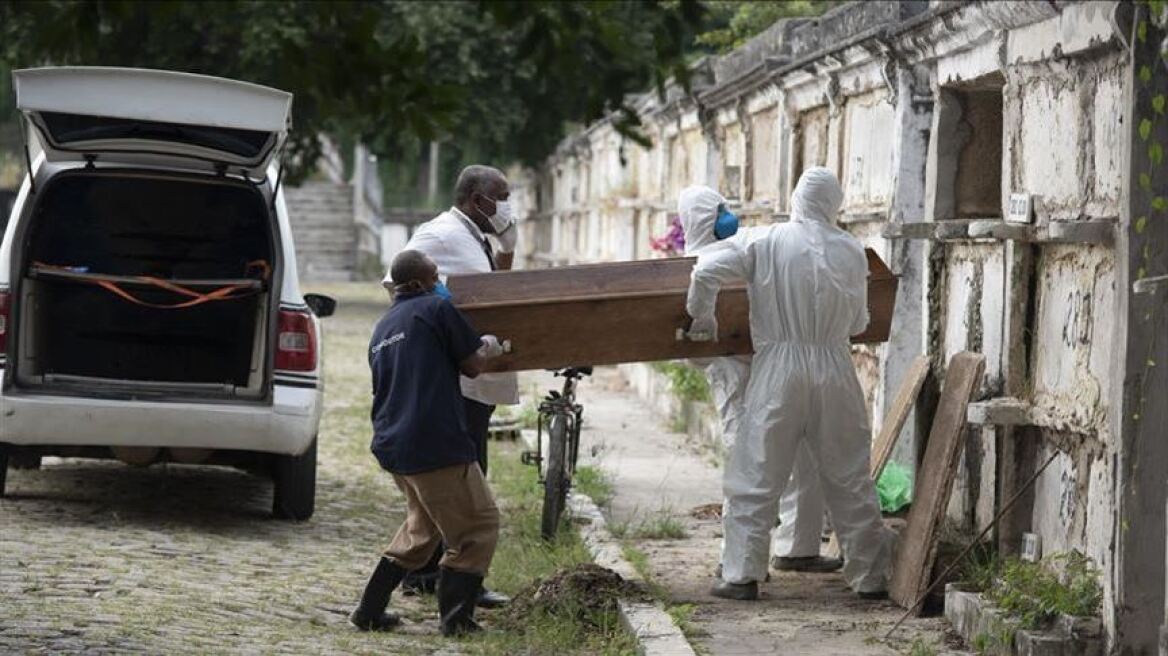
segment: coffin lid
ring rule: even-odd
[[[506,305],[523,305],[542,302],[560,302],[578,300],[598,300],[684,293],[688,290],[692,270],[697,258],[692,257],[645,260],[577,265],[547,269],[518,270],[451,276],[447,281],[455,304],[466,309],[485,306]],[[867,250],[870,282],[896,278],[872,248]],[[725,290],[737,290],[746,287],[740,283],[725,286]]]

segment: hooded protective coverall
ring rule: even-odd
[[[747,280],[754,357],[747,390],[744,421],[725,468],[723,482],[725,496],[723,580],[732,584],[764,580],[767,569],[768,537],[800,445],[806,445],[817,468],[826,504],[844,553],[844,577],[856,592],[879,592],[886,589],[894,537],[882,522],[875,488],[869,475],[870,429],[862,391],[850,355],[849,338],[868,326],[866,257],[860,243],[833,224],[844,195],[834,173],[818,166],[803,173],[792,197],[792,221],[766,227],[742,249],[720,249],[694,270],[686,308],[696,322],[713,323],[717,292],[727,281]]]
[[[775,555],[789,557],[812,557],[820,555],[824,503],[814,465],[806,448],[800,448],[789,486],[783,495],[779,510],[780,526],[774,531],[772,548]],[[714,228],[719,206],[726,202],[718,192],[706,186],[690,186],[680,193],[677,210],[685,237],[685,254],[698,256],[698,269],[720,250],[727,249],[742,251],[751,240],[765,232],[763,227],[740,228],[736,234],[724,240],[716,240]],[[751,355],[695,360],[694,364],[704,369],[722,424],[724,445],[728,453],[742,424],[746,390],[751,368]]]

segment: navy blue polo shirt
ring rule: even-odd
[[[467,427],[459,377],[459,364],[481,347],[480,336],[461,313],[448,301],[432,293],[399,294],[391,307],[376,325],[370,344],[369,361],[372,374],[373,400],[371,416],[373,427],[372,451],[384,469],[397,474],[415,474],[454,465],[477,462],[477,450]]]

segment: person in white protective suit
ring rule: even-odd
[[[827,508],[844,554],[843,574],[849,585],[864,598],[885,597],[895,538],[883,524],[875,489],[869,474],[870,429],[862,391],[850,354],[849,338],[867,327],[867,259],[859,242],[833,224],[844,195],[834,174],[822,166],[805,170],[792,196],[792,221],[767,227],[742,249],[720,249],[694,270],[686,306],[691,318],[690,339],[717,338],[715,307],[718,290],[730,280],[747,280],[754,357],[746,393],[745,418],[724,470],[723,486],[725,494],[723,575],[710,594],[731,599],[758,599],[758,584],[767,573],[768,540],[782,495],[795,463],[796,449],[805,444],[817,469]]]
[[[824,510],[824,503],[814,465],[806,448],[800,448],[789,485],[781,500],[779,512],[780,526],[773,531],[771,566],[779,570],[817,572],[835,571],[842,566],[842,559],[821,557],[820,552]],[[722,249],[744,249],[753,238],[765,233],[766,227],[737,228],[737,218],[727,210],[725,200],[717,191],[705,186],[690,186],[679,194],[678,211],[685,240],[685,255],[698,256],[697,268],[702,266],[703,254],[710,255]],[[722,423],[724,448],[728,453],[742,422],[746,387],[750,377],[751,355],[694,360],[694,364],[704,369]]]

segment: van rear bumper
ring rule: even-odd
[[[303,453],[310,445],[317,431],[321,412],[321,389],[275,385],[273,405],[212,404],[113,400],[32,394],[0,395],[0,442],[23,445],[122,446],[231,449],[293,455]]]

